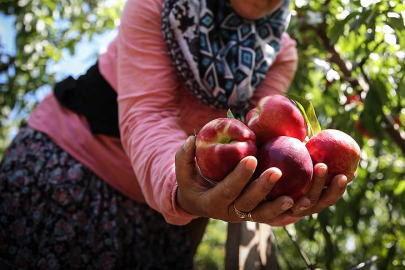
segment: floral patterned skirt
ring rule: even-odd
[[[126,197],[111,187],[87,168],[59,147],[47,136],[47,135],[24,126],[7,150],[0,166],[0,269],[180,269],[192,269],[192,263],[188,238],[184,226],[174,226],[166,223],[162,215],[144,204],[138,203]]]

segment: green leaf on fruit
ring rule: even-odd
[[[229,108],[227,112],[227,117],[231,119],[236,119],[233,114],[231,110]]]
[[[321,128],[312,103],[308,100],[297,95],[291,94],[286,94],[288,98],[290,98],[297,106],[300,110],[303,116],[307,126],[308,130],[308,137],[310,138],[317,133],[321,131]]]

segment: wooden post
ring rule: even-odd
[[[277,270],[279,269],[275,254],[275,248],[272,239],[272,231],[269,225],[246,221],[247,222],[235,223],[228,223],[228,230],[226,247],[225,270],[234,270],[238,269],[243,270]]]

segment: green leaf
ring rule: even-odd
[[[297,95],[291,94],[286,94],[288,98],[289,98],[295,103],[302,113],[308,128],[308,136],[309,138],[321,131],[321,128],[312,103],[308,100]]]
[[[393,28],[394,30],[403,31],[405,30],[405,27],[403,19],[401,18],[399,18],[391,17],[387,19],[387,24]]]
[[[362,26],[360,25],[367,24],[366,22],[370,22],[376,13],[376,9],[370,10],[372,9],[369,9],[365,11],[351,23],[350,27],[350,31],[356,32],[357,34],[360,28]]]
[[[376,137],[382,139],[384,135],[383,131],[381,128],[381,120],[384,115],[382,108],[383,104],[381,98],[377,91],[373,88],[368,92],[366,97],[364,101],[364,108],[360,115],[360,123],[364,128],[371,136]]]
[[[400,181],[397,187],[396,187],[394,191],[394,195],[398,195],[402,194],[405,190],[405,180],[401,180],[403,181]]]
[[[43,4],[46,6],[48,6],[50,10],[54,10],[56,6],[56,5],[55,1],[45,0],[43,0]]]
[[[358,12],[354,12],[350,14],[347,17],[340,21],[335,22],[335,23],[333,26],[330,31],[330,45],[335,45],[339,39],[343,34],[345,29],[345,25],[352,19],[361,13]]]
[[[401,101],[401,97],[402,99],[405,95],[405,80],[404,82],[405,76],[403,76],[399,84],[398,83],[397,95],[398,93],[398,98],[399,102],[398,103],[400,107]]]
[[[334,24],[334,25],[330,31],[330,45],[335,45],[340,37],[342,36],[344,31],[345,27],[344,27],[347,21],[343,20]]]
[[[389,79],[381,75],[372,80],[371,78],[370,83],[371,91],[376,91],[376,93],[377,93],[382,105],[385,105],[388,101],[389,103],[388,91],[386,85],[383,83]]]
[[[228,108],[227,114],[227,118],[234,119],[236,119],[233,114],[231,110],[229,109]]]

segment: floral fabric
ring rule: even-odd
[[[59,147],[47,136],[28,127],[23,127],[6,152],[0,166],[0,269],[180,269],[192,269],[189,244],[184,226],[169,225],[160,214],[144,204],[138,203],[124,196],[112,188],[101,179]]]

